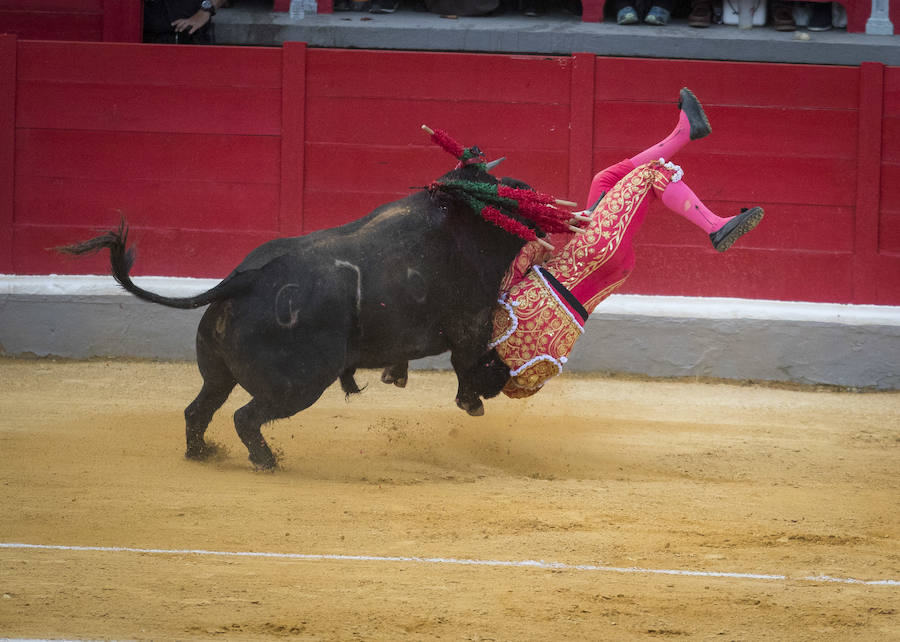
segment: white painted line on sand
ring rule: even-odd
[[[181,555],[261,558],[313,561],[404,563],[498,567],[530,568],[548,570],[585,571],[625,574],[641,574],[776,581],[822,582],[859,585],[900,587],[900,580],[886,579],[875,580],[835,577],[826,575],[791,577],[785,574],[773,574],[642,568],[638,567],[621,567],[585,564],[572,564],[533,560],[488,560],[434,557],[384,556],[365,555],[219,551],[196,549],[151,549],[124,547],[47,545],[9,542],[0,542],[0,549],[28,549],[85,552],[130,553],[175,556]]]

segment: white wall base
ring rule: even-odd
[[[727,299],[614,295],[595,310],[567,365],[570,371],[625,373],[661,377],[703,377],[822,384],[888,390],[900,389],[900,307],[825,304]],[[0,351],[8,355],[60,356],[73,358],[126,357],[169,359],[194,359],[194,330],[204,310],[182,311],[143,302],[125,292],[106,276],[0,276]],[[185,297],[209,289],[217,280],[150,277],[134,279],[152,291]],[[447,355],[420,360],[413,367],[449,368]]]

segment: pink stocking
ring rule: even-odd
[[[667,208],[689,220],[709,234],[721,228],[731,218],[720,218],[710,211],[686,184],[683,180],[668,184],[663,191],[661,200]]]
[[[684,111],[680,111],[678,124],[668,137],[655,145],[641,152],[630,159],[636,166],[662,158],[666,160],[670,160],[678,150],[690,141],[690,125],[688,117]]]

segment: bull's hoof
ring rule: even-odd
[[[277,465],[277,461],[274,455],[270,451],[269,453],[265,453],[255,456],[251,454],[249,458],[250,461],[253,465],[255,470],[260,471],[274,471]]]
[[[408,381],[407,375],[398,376],[393,373],[390,368],[385,368],[381,375],[381,381],[386,384],[392,384],[400,388],[405,388]]]
[[[189,445],[185,453],[185,458],[196,461],[205,461],[214,457],[219,454],[219,450],[217,446],[204,443]]]
[[[481,400],[476,398],[475,402],[465,402],[457,398],[456,403],[458,407],[464,410],[471,416],[483,416],[485,412],[484,406]]]

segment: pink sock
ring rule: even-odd
[[[720,218],[707,208],[687,185],[682,181],[668,183],[663,191],[661,200],[667,208],[689,220],[709,234],[721,228],[731,218]]]
[[[677,151],[690,141],[690,126],[687,115],[682,111],[680,111],[678,124],[672,132],[665,139],[653,146],[641,152],[630,159],[637,166],[655,160],[662,158],[668,160],[672,158]]]

